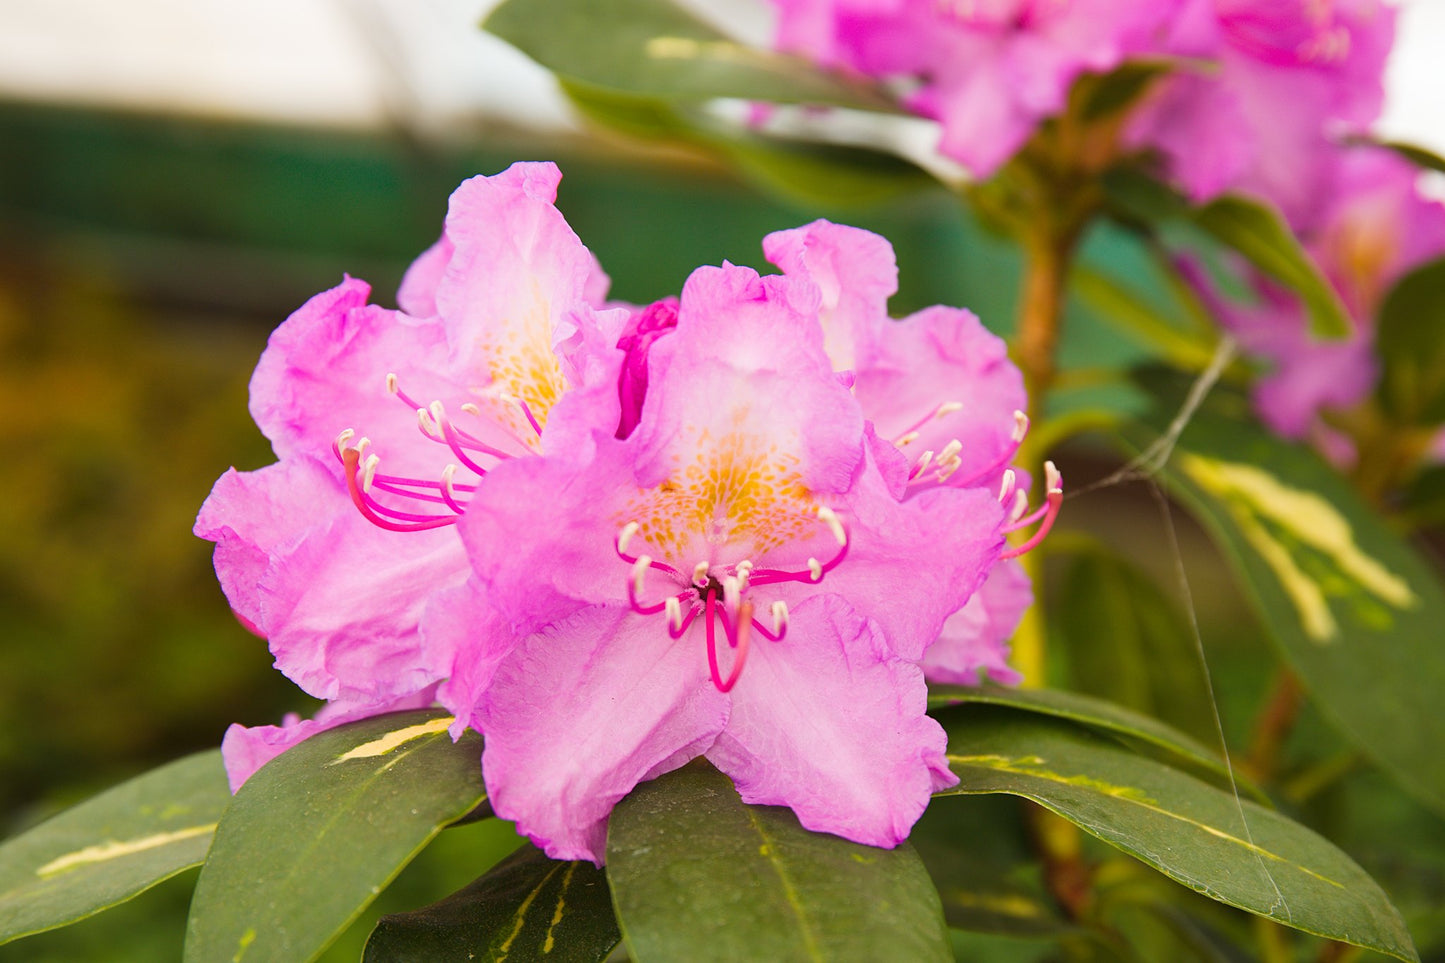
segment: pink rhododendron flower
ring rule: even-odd
[[[1169,173],[1195,200],[1204,201],[1226,190],[1236,190],[1273,200],[1295,227],[1308,227],[1331,174],[1331,145],[1343,135],[1364,130],[1380,114],[1384,60],[1393,41],[1394,12],[1377,0],[1189,0],[1160,51],[1184,58],[1174,74],[1160,82],[1131,121],[1125,140],[1132,145],[1156,148],[1165,156]]]
[[[951,784],[941,728],[925,714],[924,653],[1000,562],[1028,547],[1005,548],[1005,532],[1040,521],[1040,538],[1060,504],[1056,475],[1045,506],[1029,518],[1008,462],[1023,432],[1015,409],[1018,375],[969,313],[939,307],[887,332],[881,306],[893,284],[893,254],[881,237],[821,223],[768,238],[768,253],[790,273],[765,277],[733,264],[696,270],[647,351],[645,397],[630,433],[595,431],[574,449],[510,462],[493,469],[459,525],[475,570],[473,582],[449,595],[445,621],[491,670],[467,721],[486,734],[484,769],[494,809],[556,857],[601,860],[606,819],[613,805],[637,784],[702,754],[729,775],[747,802],[788,805],[806,827],[885,847],[904,838],[934,790]],[[913,460],[878,433],[866,396],[904,444],[957,435]],[[906,400],[886,396],[928,352],[940,356]],[[944,369],[980,380],[947,383],[947,394],[923,397]]]
[[[238,613],[271,641],[280,667],[328,703],[315,719],[227,732],[225,750],[233,786],[300,739],[348,720],[437,701],[487,736],[482,764],[494,807],[558,858],[600,858],[610,808],[637,783],[703,754],[731,776],[746,801],[789,805],[809,827],[888,847],[905,837],[935,789],[952,784],[941,727],[926,715],[925,671],[952,681],[1007,674],[1004,643],[1029,595],[1027,581],[1010,561],[1044,536],[1060,507],[1060,481],[1050,465],[1043,505],[1030,514],[1024,484],[1008,465],[1026,431],[1021,380],[1000,343],[969,312],[937,306],[896,324],[885,313],[897,279],[892,249],[880,236],[823,222],[769,236],[764,250],[786,273],[767,277],[731,264],[695,271],[680,297],[636,309],[601,309],[600,270],[551,205],[558,175],[551,165],[518,165],[500,176],[470,180],[454,195],[444,238],[416,262],[401,289],[402,313],[369,306],[359,281],[318,296],[277,331],[253,381],[253,408],[282,459],[267,470],[225,475],[202,511],[197,530],[217,541],[217,569]],[[1030,539],[1008,548],[1006,534],[1038,525]]]
[[[1364,399],[1373,388],[1379,372],[1372,353],[1375,316],[1389,287],[1410,269],[1445,253],[1445,206],[1421,196],[1416,187],[1419,175],[1415,167],[1386,149],[1360,147],[1332,150],[1330,175],[1314,228],[1302,235],[1306,248],[1327,275],[1356,322],[1355,332],[1343,341],[1318,341],[1309,334],[1308,321],[1297,297],[1265,277],[1253,277],[1259,302],[1251,307],[1232,303],[1216,295],[1207,279],[1195,273],[1196,285],[1212,303],[1215,315],[1249,353],[1266,360],[1274,369],[1258,383],[1254,399],[1262,419],[1274,430],[1289,438],[1311,437],[1339,460],[1347,460],[1350,451],[1317,418],[1322,409],[1351,407]]]
[[[443,237],[409,271],[399,298],[410,313],[370,306],[368,285],[352,279],[311,299],[274,333],[251,382],[251,410],[281,460],[265,469],[223,475],[197,517],[196,533],[217,543],[215,562],[220,581],[239,618],[268,640],[278,667],[309,694],[338,703],[316,722],[251,736],[277,746],[323,724],[413,703],[456,672],[453,653],[428,641],[420,625],[430,599],[464,583],[469,570],[461,542],[451,527],[490,464],[548,449],[560,433],[547,425],[554,412],[576,406],[565,430],[614,429],[618,421],[619,333],[630,312],[599,308],[608,281],[552,203],[560,174],[551,164],[517,164],[502,174],[468,180],[453,194]],[[234,781],[259,755],[239,748],[228,756]],[[385,462],[378,458],[358,429],[386,439]],[[229,743],[240,748],[248,737],[232,733]]]
[[[1132,55],[1153,49],[1156,33],[1180,4],[1174,0],[822,0],[774,0],[779,12],[776,46],[831,66],[851,68],[876,77],[915,79],[920,85],[906,100],[911,109],[942,122],[941,152],[964,163],[978,177],[988,177],[1020,148],[1043,119],[1058,114],[1066,104],[1069,88],[1082,72],[1106,73]]]

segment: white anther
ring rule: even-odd
[[[446,420],[446,416],[444,406],[440,400],[435,400],[429,406],[429,410],[438,425],[442,424]]]
[[[448,463],[441,472],[441,484],[443,489],[448,496],[455,499],[455,491],[453,485],[454,476],[460,466],[452,463]]]
[[[674,632],[680,631],[682,624],[682,612],[680,603],[677,597],[671,596],[665,600],[665,615]]]
[[[1013,524],[1023,517],[1028,508],[1028,497],[1026,492],[1020,489],[1015,492],[1013,506],[1008,515],[1008,524]]]
[[[807,566],[809,570],[812,582],[817,582],[821,580],[823,573],[821,564],[816,558],[810,557],[807,561]]]
[[[1021,443],[1027,434],[1030,426],[1030,421],[1026,413],[1020,410],[1015,410],[1014,415],[1015,423],[1015,427],[1011,437],[1014,443]]]
[[[897,441],[897,446],[906,446],[917,440],[920,436],[919,431],[910,431],[901,436]]]
[[[915,477],[920,476],[927,470],[934,460],[935,454],[932,450],[927,450],[920,458],[914,471]]]
[[[997,497],[1000,502],[1009,497],[1010,493],[1016,488],[1017,482],[1017,476],[1013,469],[1008,469],[1003,472],[999,493]]]
[[[735,568],[739,577],[745,579],[749,577],[756,565],[749,559],[745,559],[737,564]]]
[[[460,409],[465,413],[473,416],[480,417],[481,413],[479,406],[471,402],[467,402],[460,405]]]
[[[385,382],[388,393],[394,395],[398,393],[399,389],[399,382],[396,373],[388,373],[385,378]]]
[[[366,457],[362,467],[361,487],[363,491],[369,492],[372,486],[375,473],[380,461],[379,456],[373,454]]]
[[[942,418],[948,415],[961,410],[965,407],[963,403],[955,401],[951,401],[939,405],[935,412],[934,418]]]
[[[417,408],[418,420],[422,431],[430,438],[437,439],[441,439],[441,429],[426,408]]]
[[[623,526],[617,537],[617,548],[620,553],[626,553],[630,541],[640,527],[639,522],[632,521]]]
[[[940,464],[948,462],[955,459],[963,449],[963,444],[956,438],[949,441],[937,455],[937,460]]]
[[[345,452],[350,441],[355,435],[355,430],[348,428],[340,432],[334,441],[338,451]]]
[[[693,573],[693,579],[694,583],[705,583],[708,577],[709,563],[705,561],[700,561],[695,565]]]
[[[957,455],[945,462],[941,462],[939,466],[937,478],[939,482],[945,481],[960,468],[962,467],[962,461]]]
[[[353,447],[360,457],[364,457],[366,452],[371,445],[369,437],[362,436]]]
[[[741,581],[736,576],[728,576],[723,579],[723,597],[726,604],[736,605],[740,602],[742,589]]]
[[[827,525],[840,546],[846,546],[848,540],[845,528],[834,511],[829,506],[819,506],[817,513],[819,518]]]
[[[635,562],[632,569],[632,583],[635,595],[640,597],[643,592],[644,578],[645,574],[651,565],[652,559],[648,556],[642,555]]]
[[[780,634],[786,627],[788,623],[788,610],[786,604],[783,600],[778,600],[772,603],[771,609],[773,620],[773,631],[774,635]]]
[[[1062,494],[1062,476],[1052,461],[1046,461],[1044,466],[1045,470],[1046,488],[1046,494]]]

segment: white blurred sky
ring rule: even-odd
[[[550,75],[507,45],[474,28],[492,0],[0,0],[0,98],[180,113],[297,124],[365,128],[402,125],[426,136],[497,122],[562,132],[572,126],[571,116]],[[1402,7],[1397,45],[1387,76],[1388,100],[1381,133],[1445,152],[1445,0],[1407,0]],[[744,38],[758,40],[768,35],[765,0],[685,0],[688,6],[714,12]]]

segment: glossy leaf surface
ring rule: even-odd
[[[0,846],[0,943],[80,920],[141,893],[153,885],[203,862],[218,821],[232,799],[218,750],[189,756],[126,782],[60,814]]]
[[[1323,837],[1275,812],[1231,796],[1166,765],[1141,756],[1068,723],[1012,711],[976,709],[947,717],[950,765],[962,782],[944,793],[1008,793],[1029,798],[1203,895],[1310,933],[1371,948],[1406,961],[1418,959],[1405,924],[1383,891],[1357,864]]]
[[[470,732],[454,745],[446,730],[451,718],[431,710],[382,715],[321,732],[268,763],[242,786],[222,821],[198,882],[187,928],[186,961],[305,960],[319,954],[441,829],[471,812],[486,799],[480,768],[481,738]]]
[[[744,805],[727,777],[700,760],[639,786],[613,810],[608,829],[607,867],[619,920],[631,957],[639,963],[693,959],[795,961],[952,960],[939,898],[918,855],[906,843],[889,851],[806,830],[787,808]]]

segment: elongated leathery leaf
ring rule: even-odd
[[[607,867],[618,917],[630,954],[639,963],[695,959],[793,961],[952,960],[938,895],[916,853],[906,843],[888,851],[805,830],[787,808],[744,805],[727,777],[700,760],[638,787],[613,810],[608,828]]]
[[[949,762],[962,782],[944,793],[1008,793],[1029,798],[1204,895],[1310,933],[1374,949],[1409,962],[1419,959],[1403,920],[1380,887],[1344,853],[1311,830],[1271,810],[1232,797],[1181,772],[1069,724],[1009,710],[979,707],[953,712],[943,720],[949,735]]]
[[[1445,420],[1445,343],[1440,336],[1445,318],[1445,259],[1437,259],[1416,268],[1399,280],[1389,292],[1380,309],[1377,333],[1377,347],[1383,366],[1378,394],[1386,410],[1398,420],[1408,424],[1434,426]]]
[[[242,786],[220,824],[197,885],[187,929],[186,961],[309,960],[325,948],[441,829],[472,811],[486,798],[480,768],[481,738],[470,732],[454,745],[446,731],[451,719],[433,710],[382,715],[321,732],[271,761]]]
[[[561,77],[612,90],[671,99],[737,98],[784,103],[804,103],[901,112],[895,101],[874,84],[824,72],[802,58],[752,47],[731,38],[667,0],[505,0],[484,20],[483,28],[507,41]]]
[[[1324,338],[1345,338],[1353,329],[1353,323],[1337,293],[1274,208],[1240,195],[1224,195],[1199,208],[1193,208],[1173,188],[1137,171],[1119,170],[1108,173],[1102,181],[1112,209],[1129,220],[1146,223],[1188,222],[1250,261],[1258,269],[1298,293],[1309,317],[1311,333]]]
[[[534,846],[525,845],[486,874],[448,898],[413,912],[383,916],[367,942],[364,963],[401,963],[418,960],[464,960],[487,961],[547,959],[568,963],[601,963],[620,939],[605,874],[589,862],[552,861]]]
[[[202,863],[216,826],[231,798],[218,750],[189,756],[136,778],[64,812],[0,846],[0,943],[79,920],[137,895],[153,885]]]
[[[1225,784],[1234,784],[1260,799],[1266,798],[1262,792],[1237,773],[1231,773],[1221,757],[1191,737],[1157,720],[1104,700],[1076,693],[1050,689],[1016,689],[991,684],[974,687],[930,685],[929,702],[931,710],[964,703],[993,704],[1070,720],[1105,732],[1141,742],[1160,751],[1171,762],[1202,770],[1212,778]]]
[[[1196,413],[1165,470],[1173,494],[1183,499],[1222,548],[1274,641],[1306,685],[1322,713],[1423,802],[1445,814],[1445,713],[1440,698],[1445,689],[1445,646],[1441,646],[1441,626],[1445,624],[1445,594],[1432,567],[1365,505],[1351,487],[1313,451],[1278,440],[1249,419],[1246,399],[1222,394]],[[1136,446],[1148,441],[1143,433],[1131,439]],[[1159,411],[1173,411],[1173,401],[1164,401]]]

